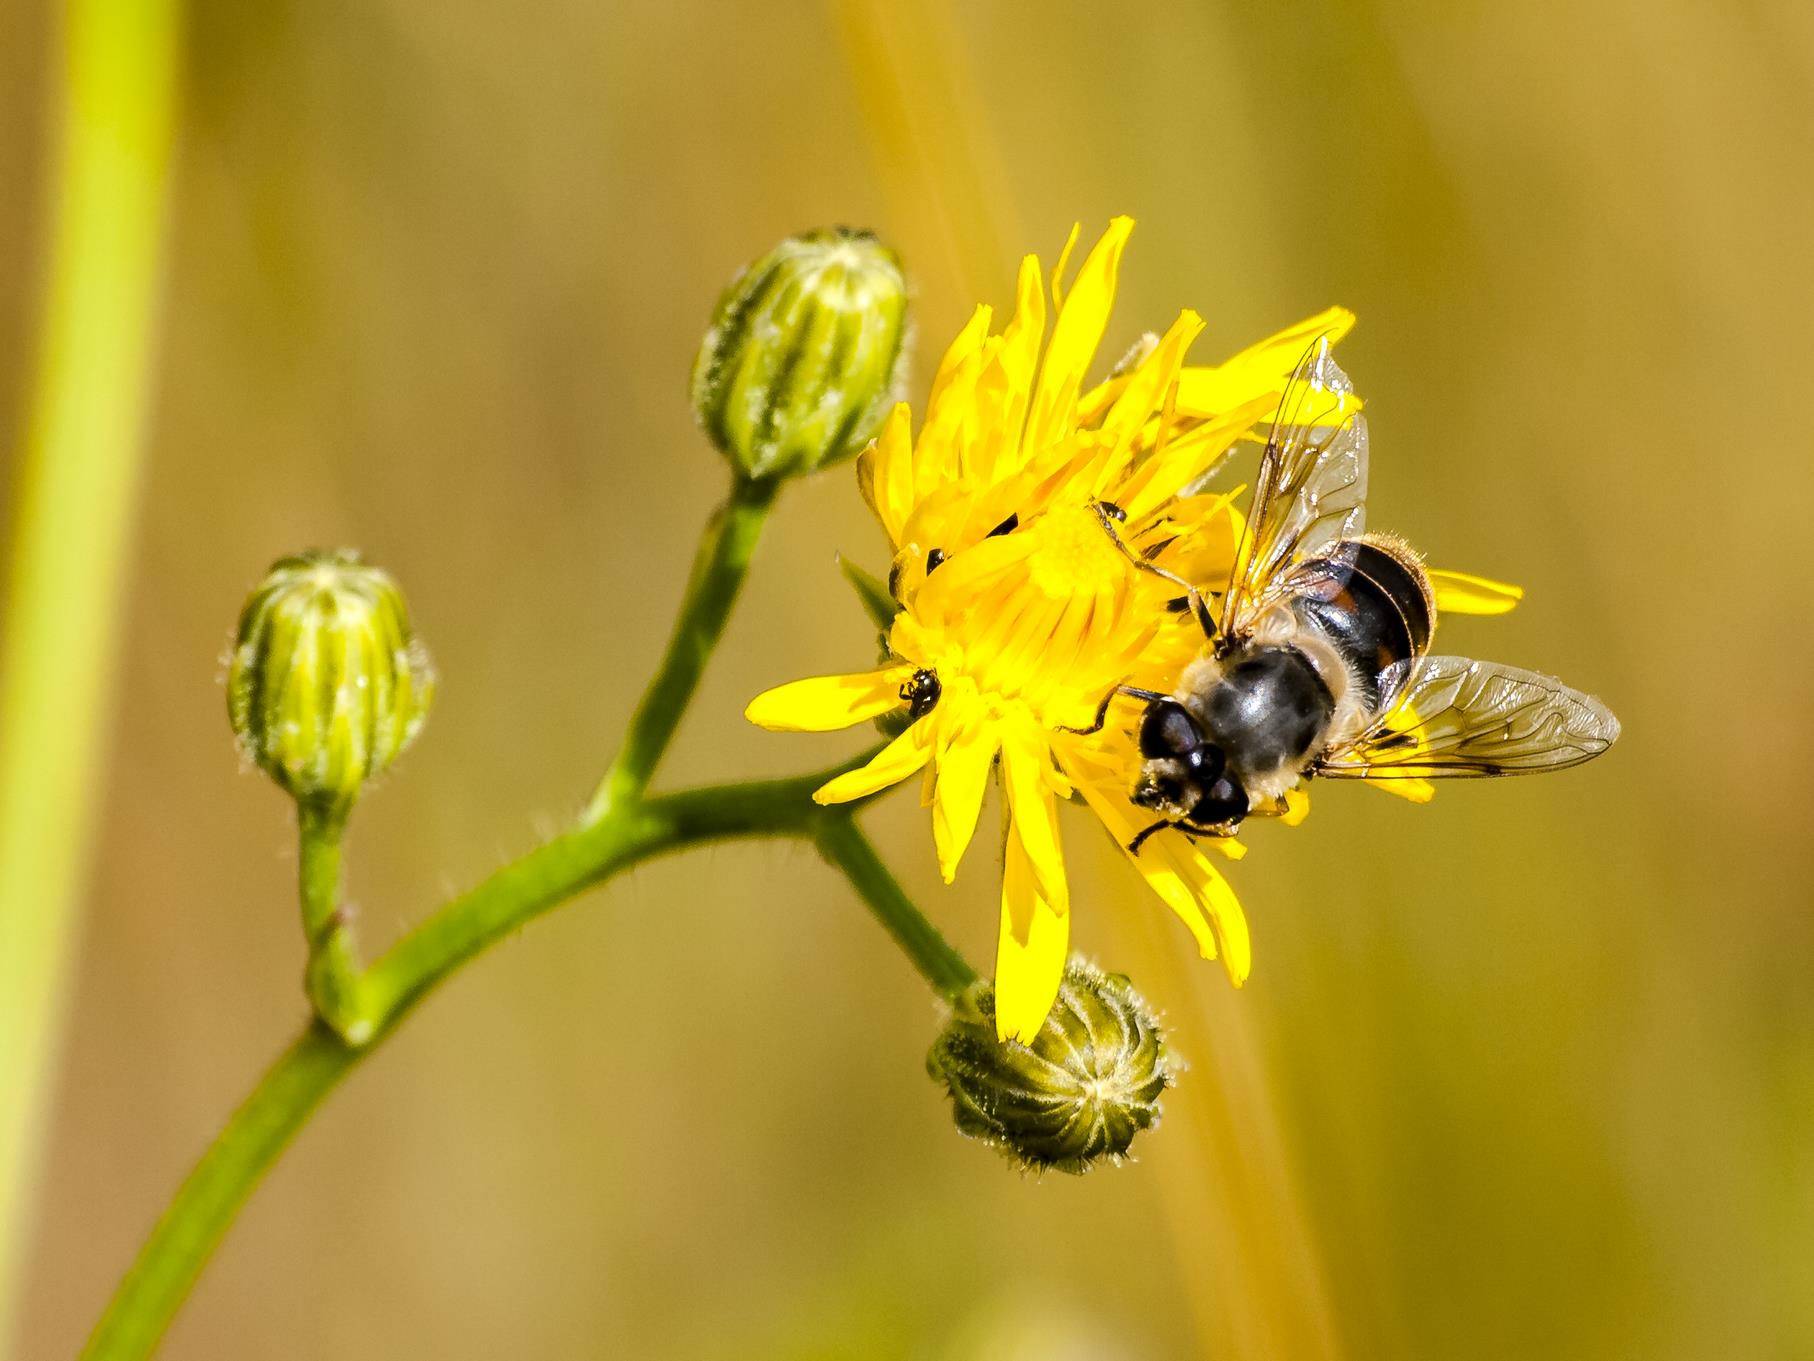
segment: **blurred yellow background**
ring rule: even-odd
[[[358,545],[401,578],[444,679],[428,732],[353,824],[352,894],[376,943],[561,822],[586,795],[660,647],[724,470],[691,428],[685,376],[708,311],[731,270],[789,232],[834,221],[875,227],[918,280],[917,401],[942,345],[978,298],[1007,302],[1016,258],[1125,211],[1139,218],[1107,353],[1197,307],[1206,362],[1335,301],[1361,313],[1342,360],[1371,403],[1374,524],[1408,534],[1438,564],[1524,582],[1528,600],[1506,620],[1450,620],[1442,646],[1554,671],[1612,704],[1627,736],[1605,761],[1557,778],[1450,787],[1427,809],[1350,788],[1321,789],[1305,828],[1258,827],[1233,877],[1254,923],[1256,970],[1238,995],[1080,816],[1077,945],[1162,1007],[1190,1069],[1133,1167],[1030,1181],[958,1134],[920,1065],[939,1022],[926,990],[838,878],[802,847],[745,845],[653,865],[554,915],[458,978],[332,1100],[253,1201],[168,1339],[169,1358],[560,1358],[1785,1357],[1814,1355],[1814,1003],[1809,438],[1814,10],[1793,0],[1708,4],[884,5],[276,3],[192,5],[170,269],[114,733],[19,1355],[70,1356],[182,1172],[304,1016],[287,802],[235,761],[218,665],[242,594],[274,556],[309,545]],[[856,749],[855,737],[774,737],[742,722],[744,699],[776,680],[869,662],[874,634],[833,567],[838,549],[880,568],[883,543],[844,470],[790,491],[662,783],[804,770]],[[0,430],[21,422],[36,284],[52,10],[40,0],[0,1],[0,370]],[[992,958],[995,875],[979,851],[954,890],[939,887],[921,812],[897,796],[865,819],[922,905],[977,962]]]

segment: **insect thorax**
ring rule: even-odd
[[[1322,747],[1338,706],[1332,688],[1303,647],[1284,641],[1236,649],[1220,659],[1201,661],[1187,670],[1177,698],[1196,716],[1206,739],[1221,748],[1229,765],[1253,796],[1274,796],[1290,786],[1310,757]]]

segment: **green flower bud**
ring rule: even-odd
[[[1158,1123],[1161,1095],[1175,1080],[1156,1021],[1128,981],[1075,958],[1069,960],[1055,1005],[1032,1046],[996,1040],[992,984],[976,984],[930,1050],[928,1072],[949,1090],[959,1130],[993,1145],[1028,1170],[1083,1173],[1103,1159],[1120,1162],[1138,1132]]]
[[[311,552],[279,560],[249,597],[241,613],[227,683],[228,712],[242,751],[299,802],[342,813],[351,807],[365,781],[383,771],[412,740],[423,723],[432,698],[434,677],[425,649],[413,638],[403,596],[388,573],[362,563],[354,552]]]
[[[701,428],[742,474],[751,479],[803,474],[855,454],[872,438],[897,389],[906,348],[907,314],[906,283],[897,257],[869,233],[837,228],[790,238],[739,274],[719,301],[692,370],[692,404]]]

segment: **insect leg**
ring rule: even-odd
[[[1098,708],[1094,720],[1090,726],[1082,728],[1060,726],[1057,730],[1078,735],[1091,735],[1099,731],[1105,726],[1107,713],[1114,699],[1119,696],[1131,698],[1150,703],[1166,697],[1158,692],[1126,685],[1118,685],[1106,693]]]
[[[1207,640],[1216,641],[1219,631],[1203,593],[1193,584],[1184,578],[1150,562],[1135,552],[1121,537],[1115,528],[1120,518],[1116,513],[1120,509],[1109,503],[1098,501],[1093,506],[1104,531],[1118,550],[1137,570],[1154,575],[1181,588],[1189,602],[1194,615]]]
[[[1126,847],[1129,854],[1138,855],[1143,844],[1153,835],[1176,824],[1162,819],[1140,831]]]

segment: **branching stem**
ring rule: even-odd
[[[961,992],[976,976],[897,885],[853,820],[860,803],[824,809],[810,797],[823,782],[870,759],[873,751],[832,770],[786,779],[709,787],[651,798],[645,792],[720,638],[776,491],[774,485],[740,480],[705,534],[669,650],[632,720],[620,752],[578,823],[441,907],[368,968],[362,968],[342,899],[342,816],[322,810],[300,809],[299,887],[310,954],[307,987],[318,1017],[271,1067],[181,1186],[121,1284],[83,1352],[84,1361],[137,1361],[150,1355],[239,1210],[297,1132],[343,1076],[377,1050],[414,1007],[472,959],[537,916],[635,864],[677,850],[738,838],[796,838],[810,841],[843,872],[929,983],[947,997]]]
[[[704,788],[615,806],[605,818],[552,839],[441,908],[357,978],[361,1020],[371,1028],[364,1043],[348,1043],[325,1023],[312,1024],[273,1065],[189,1176],[142,1249],[83,1353],[87,1361],[126,1361],[149,1355],[243,1203],[317,1106],[345,1074],[373,1053],[416,1005],[477,955],[548,909],[647,859],[704,844],[734,839],[792,837],[812,840],[848,876],[919,969],[942,993],[960,989],[975,975],[901,891],[852,821],[852,808],[822,809],[810,801],[813,788],[870,756],[835,769],[797,778]]]

